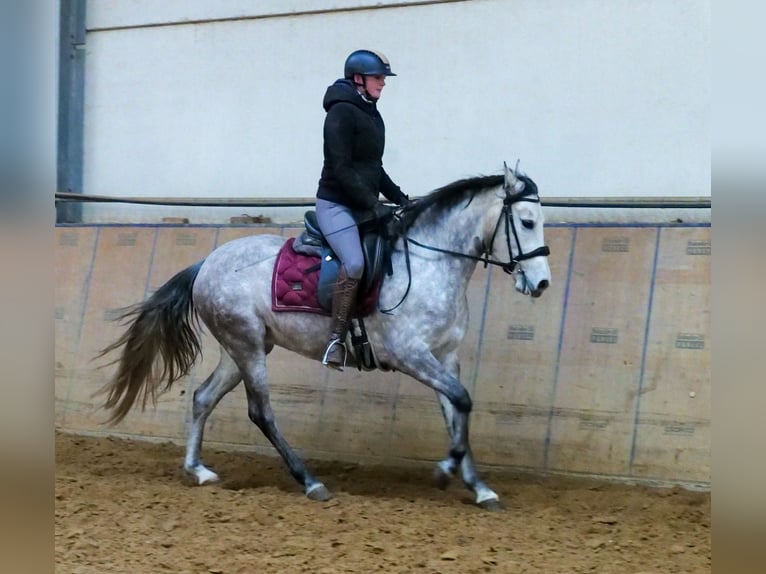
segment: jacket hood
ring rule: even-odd
[[[335,104],[341,102],[347,102],[352,104],[369,113],[373,113],[375,109],[375,104],[366,102],[357,91],[351,80],[339,79],[327,88],[323,102],[324,111],[328,111]]]

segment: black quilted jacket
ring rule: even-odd
[[[327,89],[323,104],[327,113],[324,125],[324,163],[318,187],[317,197],[358,210],[372,209],[376,205],[380,193],[393,202],[400,205],[405,197],[399,187],[393,183],[383,168],[382,161],[385,144],[385,126],[375,104],[364,100],[349,80],[338,80]]]

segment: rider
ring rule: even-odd
[[[409,203],[409,199],[384,171],[382,163],[385,141],[385,126],[376,106],[387,76],[395,76],[386,57],[379,52],[371,50],[356,50],[349,55],[344,65],[344,78],[336,80],[326,91],[323,104],[327,113],[324,124],[324,162],[318,186],[316,205],[317,220],[320,228],[341,264],[332,300],[332,331],[321,363],[342,371],[346,356],[345,341],[350,313],[355,306],[358,287],[364,271],[364,259],[357,223],[373,219],[383,219],[391,215],[393,208],[379,201],[379,193],[400,206]]]

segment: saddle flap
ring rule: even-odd
[[[373,288],[383,274],[383,265],[388,248],[388,244],[380,235],[372,233],[367,233],[362,236],[361,244],[363,251],[365,263],[365,271],[363,277],[362,288],[366,291]]]

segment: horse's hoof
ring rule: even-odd
[[[193,486],[201,486],[207,484],[219,482],[220,480],[219,476],[200,464],[199,466],[192,469],[185,469],[185,482],[187,482]]]
[[[321,483],[306,491],[306,495],[309,499],[321,502],[325,502],[332,499],[332,493]]]
[[[444,471],[438,464],[434,472],[434,481],[436,485],[439,489],[444,490],[448,487],[450,483],[452,478],[451,474]]]
[[[478,503],[480,507],[487,511],[494,512],[498,512],[502,511],[502,507],[500,504],[499,500],[495,499],[489,499],[482,502]]]

